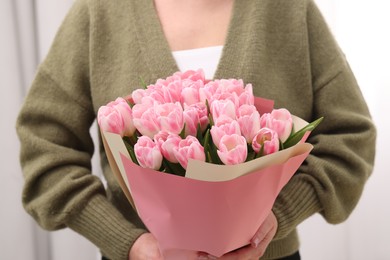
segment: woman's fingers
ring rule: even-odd
[[[277,220],[275,216],[272,211],[270,213],[261,225],[253,237],[251,241],[251,245],[246,246],[242,248],[235,250],[224,255],[219,258],[216,257],[203,252],[198,253],[198,259],[201,260],[217,259],[224,260],[239,260],[243,259],[252,260],[256,260],[264,254],[268,246],[272,240],[276,233],[278,225]]]
[[[251,241],[252,247],[256,248],[261,244],[265,244],[268,246],[272,239],[276,233],[278,224],[275,216],[272,211],[271,212],[264,221],[259,228],[254,236]]]

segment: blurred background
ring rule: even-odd
[[[386,160],[390,159],[387,149],[390,145],[390,122],[388,114],[390,110],[390,2],[386,0],[316,0],[337,40],[345,53],[360,85],[378,129],[377,154],[374,172],[368,182],[361,201],[352,215],[345,223],[338,225],[327,224],[319,215],[314,216],[299,226],[302,247],[301,252],[303,260],[390,260],[390,176]],[[14,128],[15,120],[21,104],[32,80],[37,66],[45,56],[60,23],[74,0],[0,0],[0,34],[2,39],[0,43],[0,111],[2,111],[0,127],[0,174],[0,258],[10,260],[66,260],[73,259],[92,260],[101,259],[98,251],[90,242],[68,229],[49,233],[40,229],[24,211],[21,205],[21,192],[23,180],[18,160],[19,144]],[[97,158],[94,158],[94,167],[99,175]]]

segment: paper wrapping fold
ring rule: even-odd
[[[130,159],[122,155],[122,160],[128,178],[135,203],[140,216],[149,230],[154,234],[160,244],[162,251],[172,249],[181,249],[207,252],[213,255],[218,256],[248,244],[259,226],[268,215],[278,194],[307,156],[311,148],[311,144],[301,144],[302,152],[283,163],[274,165],[228,181],[201,181],[144,169],[134,164]]]
[[[279,192],[294,174],[313,148],[311,144],[303,143],[307,136],[298,144],[285,150],[238,165],[234,166],[217,165],[191,160],[188,165],[186,177],[182,177],[174,175],[143,168],[133,163],[120,136],[112,133],[102,132],[103,142],[111,168],[125,194],[150,232],[157,238],[165,259],[192,259],[197,251],[203,251],[213,255],[219,256],[248,244],[260,225],[268,215]],[[294,116],[295,129],[299,129],[308,123]],[[269,111],[269,107],[258,108],[264,112]]]
[[[279,192],[296,171],[312,149],[312,145],[303,142],[283,151],[287,154],[285,162],[274,164],[267,162],[263,162],[265,157],[247,163],[251,171],[256,163],[269,165],[262,169],[243,173],[241,177],[230,178],[234,171],[229,171],[230,166],[216,165],[193,161],[189,164],[188,173],[193,171],[204,174],[203,179],[210,175],[211,181],[191,179],[146,169],[134,164],[126,153],[118,145],[122,139],[119,135],[108,133],[103,133],[112,154],[117,154],[111,157],[110,165],[117,165],[116,177],[126,185],[121,185],[130,200],[136,208],[142,220],[149,230],[159,241],[162,252],[168,252],[174,250],[204,251],[216,256],[220,255],[248,244],[257,229],[269,213]],[[220,181],[215,181],[215,175],[224,178],[224,173],[230,180]],[[242,167],[231,167],[242,174]],[[277,155],[275,159],[281,159]]]

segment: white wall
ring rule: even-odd
[[[46,55],[51,45],[51,43],[63,19],[73,2],[72,0],[63,0],[59,1],[47,0],[36,0],[37,26],[38,30],[37,34],[38,38],[38,45],[39,61],[42,61]],[[94,260],[97,258],[98,254],[96,247],[87,240],[69,229],[66,229],[50,233],[50,259],[55,260],[84,259],[87,260]]]
[[[390,144],[390,123],[386,112],[390,110],[390,47],[390,11],[388,0],[316,0],[341,46],[348,58],[368,103],[378,128],[377,162],[373,176],[369,180],[361,201],[355,211],[346,223],[335,226],[327,224],[319,216],[315,216],[300,226],[303,260],[383,260],[390,259],[389,235],[390,231],[390,209],[388,199],[390,195],[390,176],[385,164],[386,160],[390,159],[385,150]],[[48,233],[40,230],[21,207],[20,196],[23,181],[18,161],[18,142],[14,129],[15,118],[24,94],[33,76],[37,63],[43,59],[57,29],[73,0],[38,0],[34,1],[12,0],[1,0],[0,5],[0,35],[4,37],[0,43],[0,107],[2,114],[0,128],[1,157],[0,170],[2,177],[0,184],[0,259],[54,260],[71,259],[96,260],[97,256],[95,247],[83,238],[69,230]],[[36,23],[39,30],[35,33],[31,22],[35,20],[31,12],[34,2],[36,10]],[[95,158],[94,168],[98,165]],[[38,50],[38,54],[30,49]]]
[[[77,259],[94,260],[98,258],[97,249],[87,240],[69,230],[64,230],[50,233],[42,230],[38,227],[31,217],[27,215],[22,207],[21,198],[23,179],[18,160],[19,150],[19,144],[14,127],[17,114],[24,97],[33,78],[37,65],[45,55],[51,43],[53,37],[63,17],[71,5],[73,0],[50,1],[1,0],[0,5],[0,33],[2,37],[0,43],[0,108],[2,112],[0,127],[0,170],[1,174],[0,187],[0,259],[21,260],[60,260]]]
[[[300,226],[303,259],[330,260],[383,260],[390,259],[390,202],[390,174],[385,161],[390,159],[387,150],[390,144],[390,121],[387,114],[390,109],[390,20],[390,2],[386,0],[316,0],[328,21],[334,34],[345,53],[348,59],[367,101],[378,129],[377,152],[376,164],[373,175],[369,180],[361,200],[356,209],[346,223],[336,226],[328,225],[317,215]]]
[[[0,127],[0,170],[1,174],[0,187],[0,203],[1,207],[0,220],[0,252],[6,256],[15,256],[15,259],[27,259],[35,253],[30,218],[25,214],[20,202],[20,197],[22,178],[18,165],[18,150],[17,146],[18,142],[14,128],[14,122],[23,94],[20,88],[22,80],[18,73],[21,65],[17,57],[17,38],[16,31],[17,27],[12,18],[13,12],[13,7],[10,1],[6,2],[0,1],[0,34],[4,37],[0,42],[0,111],[2,111]],[[19,241],[25,241],[24,251],[13,252]],[[9,88],[13,88],[12,92]]]

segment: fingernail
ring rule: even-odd
[[[212,255],[200,254],[198,256],[198,260],[207,260],[212,259],[216,259],[218,258]]]
[[[260,242],[260,239],[256,237],[253,241],[252,239],[252,243],[251,243],[254,248],[257,248]]]

